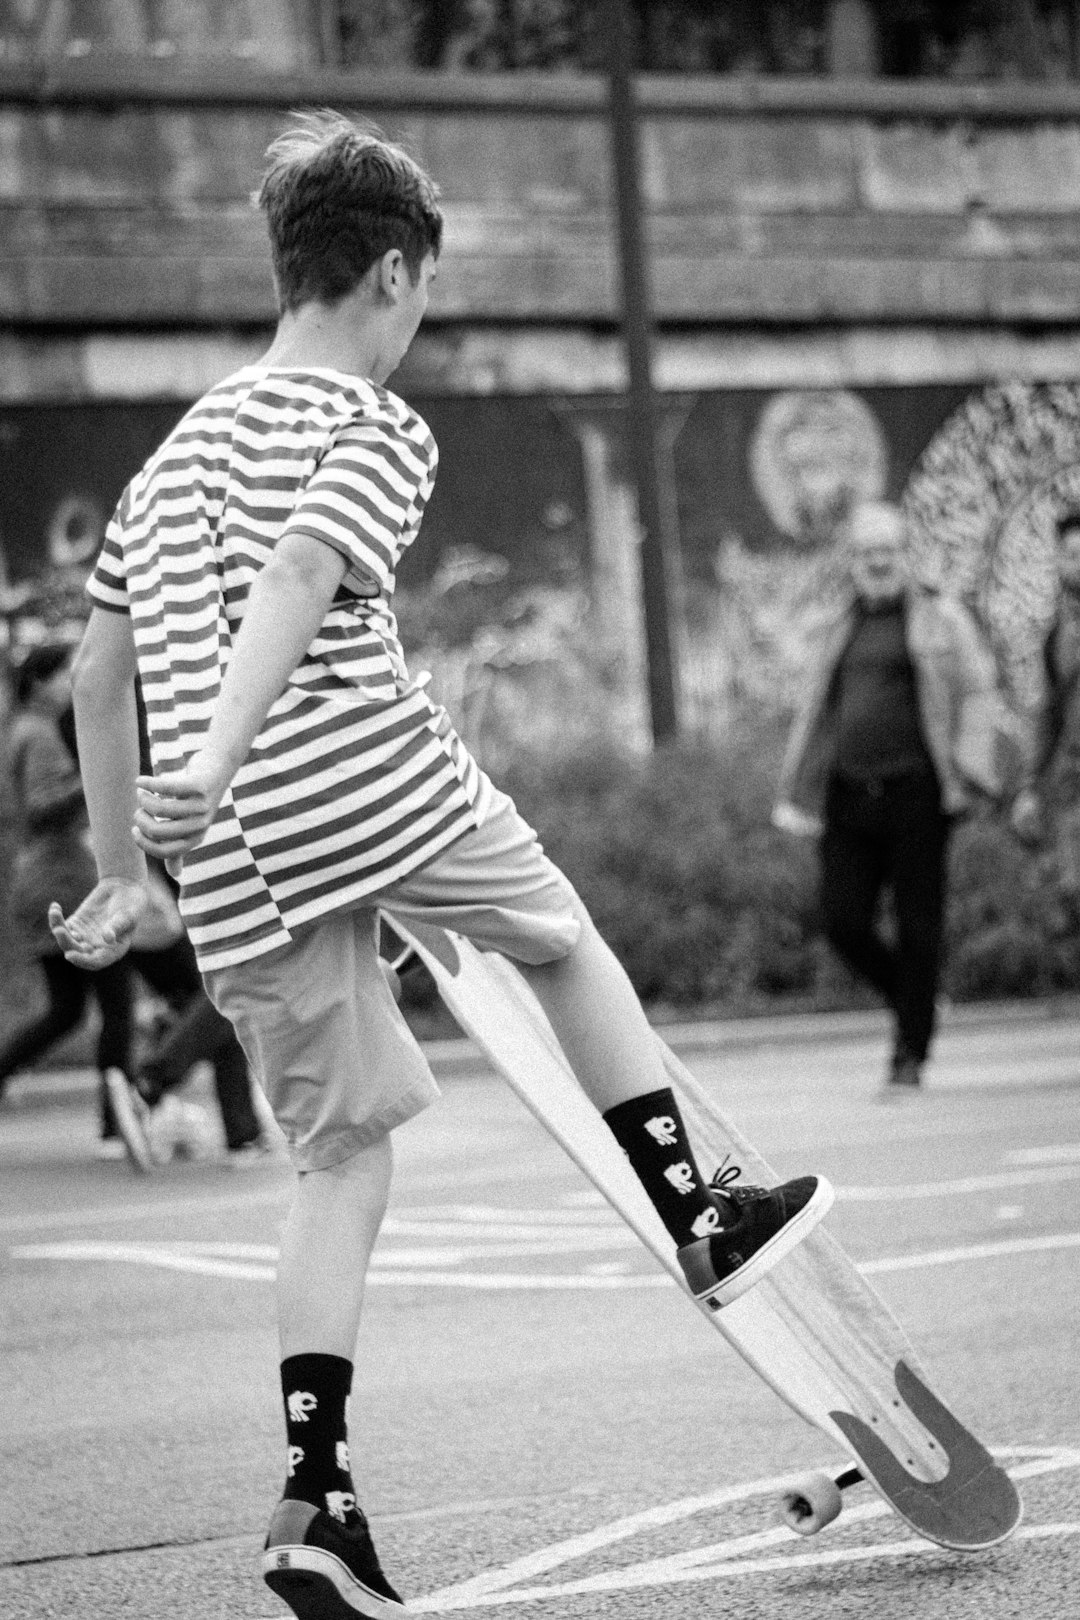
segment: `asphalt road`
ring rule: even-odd
[[[823,1169],[841,1190],[830,1224],[906,1326],[940,1390],[1014,1472],[1027,1502],[1024,1526],[1008,1545],[970,1558],[921,1543],[862,1486],[823,1536],[806,1541],[775,1525],[778,1478],[839,1459],[826,1440],[788,1411],[690,1307],[506,1089],[489,1074],[460,1072],[445,1081],[443,1102],[399,1133],[396,1196],[374,1269],[358,1356],[352,1420],[354,1467],[386,1567],[417,1609],[482,1609],[544,1617],[653,1616],[677,1602],[681,1616],[954,1620],[1063,1620],[1080,1613],[1080,1119],[1080,1022],[1022,1019],[946,1031],[925,1094],[888,1106],[877,1099],[881,1038],[790,1039],[738,1049],[705,1033],[684,1057],[780,1170]],[[284,1472],[273,1319],[273,1255],[292,1177],[280,1162],[242,1173],[213,1164],[179,1165],[140,1181],[124,1165],[96,1163],[86,1095],[50,1097],[37,1088],[0,1109],[0,1388],[3,1414],[0,1609],[1,1620],[214,1620],[285,1613],[257,1578],[257,1551]]]

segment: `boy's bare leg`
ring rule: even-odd
[[[726,1304],[752,1286],[822,1218],[834,1196],[825,1177],[806,1176],[772,1189],[728,1186],[740,1173],[734,1165],[708,1185],[698,1168],[659,1045],[626,974],[579,903],[580,938],[566,958],[543,965],[520,968],[537,995],[585,1093],[602,1114],[672,1238],[689,1286],[696,1297]]]
[[[285,1490],[272,1518],[263,1554],[263,1578],[298,1614],[333,1613],[403,1614],[400,1598],[381,1570],[353,1483],[348,1438],[348,1406],[355,1348],[368,1263],[386,1208],[393,1160],[388,1134],[338,1165],[303,1173],[283,1234],[278,1275],[281,1376],[287,1439]]]
[[[656,1040],[626,973],[582,906],[578,908],[581,936],[567,957],[541,965],[516,964],[538,997],[585,1092],[602,1113],[627,1100],[668,1087],[670,1083]]]
[[[392,1165],[392,1147],[388,1135],[343,1162],[328,1169],[305,1172],[300,1177],[296,1196],[283,1232],[277,1280],[281,1358],[315,1352],[353,1360],[369,1259],[387,1207]]]

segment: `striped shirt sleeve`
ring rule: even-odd
[[[432,470],[427,448],[390,422],[353,423],[339,432],[304,487],[284,532],[312,534],[342,553],[351,563],[343,584],[366,597],[392,592],[395,572],[402,549],[412,535],[430,489]]]
[[[126,573],[121,538],[121,528],[118,516],[114,516],[107,528],[105,540],[94,569],[86,585],[87,594],[95,605],[115,612],[130,613]]]

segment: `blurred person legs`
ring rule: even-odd
[[[160,951],[133,950],[128,957],[138,972],[176,1015],[139,1066],[136,1084],[138,1092],[150,1115],[143,1115],[145,1129],[151,1128],[151,1117],[185,1080],[193,1067],[202,1061],[211,1063],[227,1153],[235,1164],[255,1159],[265,1148],[261,1125],[254,1109],[251,1078],[245,1055],[228,1020],[220,1014],[206,995],[190,941],[184,936]]]
[[[899,1089],[918,1087],[934,1032],[942,940],[949,819],[942,811],[936,779],[928,772],[882,780],[854,781],[835,775],[829,784],[821,849],[821,899],[827,939],[853,972],[878,991],[894,1013],[894,1047],[886,1086]],[[886,889],[891,896],[896,940],[886,941],[878,927],[878,907]]]
[[[58,953],[37,958],[45,980],[48,1001],[45,1011],[15,1032],[0,1049],[0,1094],[9,1077],[31,1063],[77,1027],[84,1013],[90,984],[90,976],[67,962],[65,958]]]
[[[128,1155],[135,1162],[131,1145],[113,1101],[117,1088],[110,1077],[119,1077],[124,1084],[129,1083],[134,1074],[134,981],[129,965],[122,960],[100,971],[86,975],[89,992],[97,1001],[101,1015],[96,1054],[99,1077],[99,1099],[101,1138],[103,1142],[121,1140]]]
[[[207,1061],[212,1065],[216,1094],[228,1153],[236,1153],[261,1143],[261,1127],[255,1113],[247,1061],[232,1027],[200,989],[171,1025],[139,1071],[138,1088],[150,1108],[154,1109],[166,1095],[180,1085],[196,1063]]]
[[[91,998],[97,1001],[102,1016],[95,1052],[99,1078],[97,1101],[101,1144],[116,1142],[120,1154],[124,1150],[107,1081],[108,1073],[114,1069],[126,1077],[132,1074],[133,1005],[131,973],[126,963],[120,962],[93,974],[72,965],[58,953],[38,957],[48,997],[45,1012],[16,1032],[0,1050],[0,1093],[7,1078],[40,1057],[79,1026]]]

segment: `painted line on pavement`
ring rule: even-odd
[[[431,1268],[431,1255],[443,1266],[453,1265],[456,1251],[412,1251],[413,1264],[401,1252],[376,1250],[368,1280],[370,1286],[543,1291],[629,1289],[675,1286],[667,1271],[628,1273],[603,1266],[569,1274],[459,1271]],[[9,1250],[12,1259],[127,1263],[200,1275],[256,1281],[274,1280],[276,1251],[271,1245],[76,1242],[22,1245]],[[1080,1232],[996,1241],[859,1262],[856,1269],[867,1276],[1080,1248]],[[508,1256],[552,1251],[531,1246],[504,1250]]]
[[[1080,1163],[1051,1167],[988,1173],[955,1179],[906,1185],[864,1186],[843,1186],[836,1189],[837,1200],[848,1202],[882,1202],[927,1199],[1065,1182],[1080,1179]]]
[[[462,1600],[447,1594],[435,1600],[419,1599],[406,1605],[413,1612],[445,1611],[525,1603],[602,1593],[734,1578],[741,1576],[777,1574],[821,1569],[884,1559],[896,1559],[938,1553],[948,1556],[948,1552],[921,1541],[907,1540],[840,1549],[832,1548],[818,1552],[711,1562],[701,1567],[665,1567],[654,1569],[647,1565],[614,1571],[572,1582],[510,1590]],[[1019,1528],[1009,1543],[1027,1543],[1080,1535],[1080,1522],[1069,1521]]]
[[[81,1209],[28,1213],[0,1217],[0,1234],[73,1227],[114,1222],[149,1221],[160,1218],[172,1218],[205,1212],[216,1213],[280,1204],[292,1190],[292,1179],[274,1186],[230,1194],[198,1195],[155,1202],[130,1200],[122,1206],[114,1205],[89,1206]]]
[[[92,1206],[79,1210],[26,1213],[0,1217],[0,1235],[75,1228],[79,1226],[163,1219],[281,1205],[294,1186],[290,1180],[257,1190],[114,1205]],[[1029,1150],[1007,1154],[1008,1162],[1031,1163],[1033,1168],[906,1186],[840,1186],[835,1190],[838,1202],[867,1203],[928,1199],[1001,1190],[1080,1179],[1080,1163],[1052,1162],[1041,1168],[1041,1155],[1052,1161],[1080,1157],[1080,1146]],[[406,1230],[406,1222],[417,1222],[416,1235],[435,1235],[428,1218],[489,1223],[501,1228],[499,1235],[513,1236],[516,1227],[538,1223],[581,1225],[594,1222],[599,1227],[620,1225],[619,1218],[607,1205],[518,1210],[486,1205],[408,1206],[388,1216],[383,1231]]]
[[[1080,1144],[1069,1143],[1034,1148],[1011,1150],[1004,1155],[1005,1162],[1012,1164],[1048,1164],[1080,1162]]]
[[[869,1261],[860,1263],[857,1268],[862,1274],[868,1276],[971,1261],[988,1260],[1042,1252],[1050,1252],[1080,1247],[1080,1233],[1071,1233],[1005,1240]]]
[[[913,1535],[897,1541],[851,1547],[830,1545],[808,1552],[806,1541],[782,1524],[565,1582],[537,1586],[536,1577],[600,1552],[606,1548],[694,1516],[761,1497],[778,1498],[794,1477],[788,1473],[653,1507],[532,1552],[503,1566],[413,1601],[407,1607],[417,1612],[484,1607],[744,1576],[824,1568],[871,1559],[953,1555]],[[1013,1480],[1030,1479],[1080,1467],[1080,1447],[993,1447],[1000,1459],[1017,1459],[1009,1471]],[[852,1528],[891,1514],[890,1506],[876,1496],[872,1501],[846,1506],[831,1539]],[[1024,1527],[1011,1539],[1026,1542],[1080,1534],[1080,1523],[1070,1520]],[[797,1545],[799,1552],[771,1551]]]

